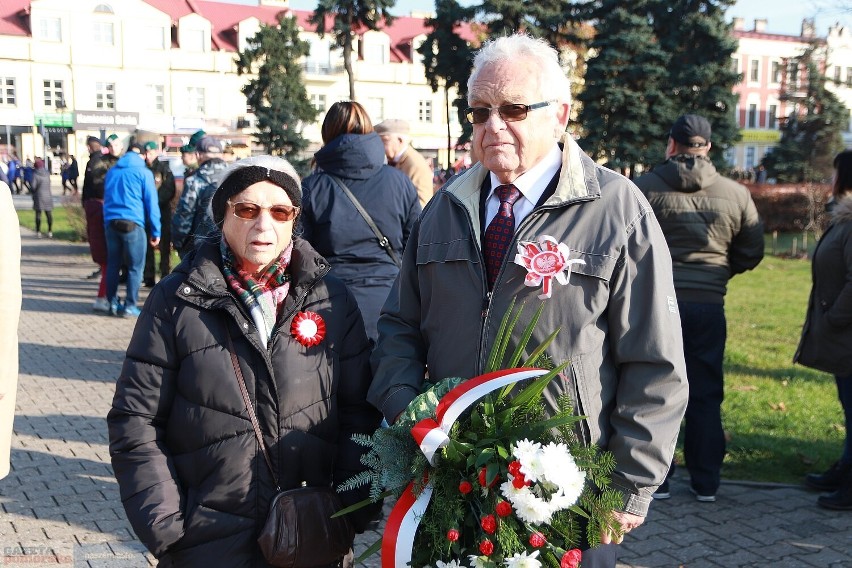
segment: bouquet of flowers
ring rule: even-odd
[[[556,411],[546,409],[542,396],[547,386],[569,363],[554,366],[545,353],[558,329],[521,362],[526,346],[544,306],[540,307],[522,334],[522,340],[505,362],[512,333],[524,308],[511,307],[504,317],[488,365],[488,373],[471,379],[446,378],[419,395],[392,426],[355,439],[370,449],[363,459],[369,470],[346,481],[341,490],[371,484],[371,501],[390,496],[398,499],[387,521],[383,539],[365,552],[362,559],[381,549],[383,567],[464,567],[571,568],[579,566],[581,555],[578,546],[584,538],[592,546],[598,544],[602,529],[618,533],[610,512],[622,505],[619,495],[608,488],[615,464],[611,454],[581,444],[574,431],[582,417],[573,413],[573,403],[566,394],[558,398]]]

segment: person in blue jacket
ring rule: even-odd
[[[315,155],[316,170],[303,180],[302,236],[332,265],[335,276],[343,280],[352,291],[363,315],[367,334],[374,341],[377,337],[376,324],[381,310],[399,270],[389,253],[380,245],[374,232],[332,177],[345,184],[389,242],[398,258],[402,258],[402,252],[421,210],[415,186],[403,172],[385,164],[385,152],[382,140],[374,130],[366,110],[358,102],[344,101],[333,104],[325,118],[321,130],[324,146]]]
[[[135,143],[126,154],[119,159],[115,166],[109,169],[105,178],[103,212],[107,251],[106,291],[111,315],[137,317],[140,312],[137,303],[148,241],[153,248],[159,244],[161,229],[158,196],[153,175],[141,155],[143,148]],[[125,303],[120,302],[118,296],[119,274],[122,264],[128,265]],[[151,237],[147,238],[146,228]]]

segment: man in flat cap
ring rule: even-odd
[[[723,360],[726,337],[724,301],[728,281],[732,276],[757,267],[764,254],[763,228],[748,188],[719,174],[708,156],[711,146],[711,125],[707,119],[694,113],[678,117],[671,129],[666,150],[666,161],[634,181],[647,197],[658,219],[671,252],[676,293],[680,313],[689,387],[689,397],[685,420],[685,461],[691,480],[691,490],[699,502],[713,502],[720,483],[720,471],[725,452],[725,440],[720,411],[723,398]],[[658,499],[667,499],[670,495],[667,480],[653,496]]]
[[[159,266],[161,279],[170,273],[170,267],[172,202],[176,193],[176,186],[175,179],[167,161],[159,161],[160,150],[157,142],[149,141],[144,144],[143,156],[148,167],[154,176],[155,186],[157,190],[161,222],[161,238],[159,243],[160,259]],[[155,249],[149,242],[143,276],[145,287],[153,287],[156,280]]]
[[[375,132],[379,134],[383,142],[388,163],[405,173],[416,187],[421,207],[425,206],[434,193],[433,172],[425,158],[410,146],[410,130],[409,125],[406,121],[399,119],[388,119],[374,126]]]

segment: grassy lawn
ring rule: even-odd
[[[58,206],[53,209],[53,230],[54,238],[74,242],[80,242],[84,240],[85,230],[85,217],[80,206],[75,206],[71,205],[66,207]],[[32,210],[18,210],[18,214],[20,225],[35,231],[35,212]],[[47,233],[47,223],[45,215],[42,214],[41,226],[42,232]]]
[[[728,452],[722,476],[729,479],[799,483],[806,472],[826,469],[839,455],[845,431],[833,376],[792,364],[806,310],[810,284],[810,262],[767,257],[754,271],[735,277],[730,283],[726,306],[728,333],[725,364],[726,374],[726,399],[723,406],[723,422],[729,437]]]

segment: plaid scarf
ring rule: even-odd
[[[270,264],[268,268],[256,277],[245,271],[238,268],[234,253],[222,238],[220,246],[223,262],[223,271],[229,286],[233,290],[249,311],[262,337],[268,343],[277,320],[279,309],[287,295],[289,290],[290,275],[287,271],[291,257],[293,246],[292,242],[284,249],[276,261]]]

